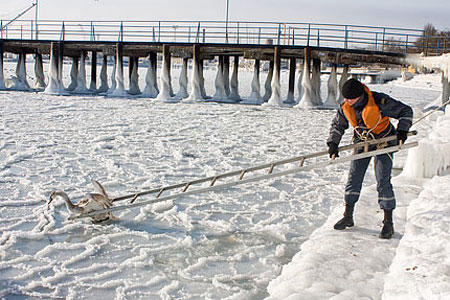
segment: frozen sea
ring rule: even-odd
[[[291,157],[324,150],[330,122],[336,111],[264,107],[252,105],[210,103],[155,103],[149,98],[110,98],[87,95],[58,96],[32,92],[0,91],[0,233],[0,297],[7,299],[96,299],[100,297],[115,299],[262,299],[269,297],[268,284],[277,277],[315,230],[321,227],[336,208],[342,206],[348,163],[260,182],[230,188],[218,193],[208,193],[117,212],[118,220],[96,225],[88,220],[69,221],[64,203],[61,198],[46,206],[51,190],[64,189],[75,202],[93,190],[89,180],[95,179],[103,184],[110,196],[115,197],[148,189],[187,181]],[[440,95],[440,74],[418,75],[408,82],[398,80],[382,85],[368,85],[371,89],[384,92],[420,110]],[[250,94],[251,72],[242,70],[240,74],[240,93],[243,98]],[[205,74],[207,94],[214,94],[214,70],[207,70]],[[366,176],[365,187],[373,186],[375,180],[371,169]],[[14,64],[5,64],[5,78],[12,75]],[[394,164],[402,168],[406,156],[400,153]],[[326,76],[322,77],[322,98],[326,99]],[[281,85],[286,89],[287,73],[283,72]],[[343,141],[348,142],[351,136],[350,130]],[[266,73],[262,73],[261,83],[263,87]],[[429,128],[425,125],[421,138]],[[138,201],[152,198],[142,196]]]

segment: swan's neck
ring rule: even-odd
[[[69,197],[65,192],[61,191],[57,191],[56,194],[57,195],[61,196],[65,201],[67,209],[72,213],[76,213],[78,214],[82,212],[81,208],[77,206],[72,203]]]

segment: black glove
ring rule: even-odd
[[[338,150],[338,144],[337,144],[333,142],[329,142],[327,143],[328,147],[328,151],[330,158],[332,158],[334,154],[335,157],[339,157]]]
[[[397,141],[399,145],[400,143],[400,141],[403,145],[406,140],[408,136],[408,131],[398,130],[397,133]]]

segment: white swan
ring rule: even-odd
[[[60,190],[56,190],[51,193],[50,198],[48,205],[58,196],[60,196],[66,201],[66,206],[70,213],[74,214],[79,215],[85,214],[90,212],[104,209],[109,208],[113,205],[112,200],[108,196],[103,186],[97,181],[92,179],[91,181],[94,187],[95,193],[89,193],[86,198],[80,200],[77,204],[73,204],[70,199],[68,195],[64,192]],[[113,220],[117,220],[117,219],[112,212],[108,212],[92,216],[92,219],[97,222],[105,221],[109,219]]]

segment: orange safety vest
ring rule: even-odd
[[[389,117],[386,116],[384,117],[381,116],[379,108],[375,102],[374,98],[372,93],[367,86],[364,85],[364,89],[368,96],[368,102],[364,108],[362,112],[362,118],[365,125],[372,133],[378,134],[382,132],[389,126],[390,122]],[[357,120],[355,110],[346,101],[342,106],[343,111],[347,119],[354,128],[358,127]]]

